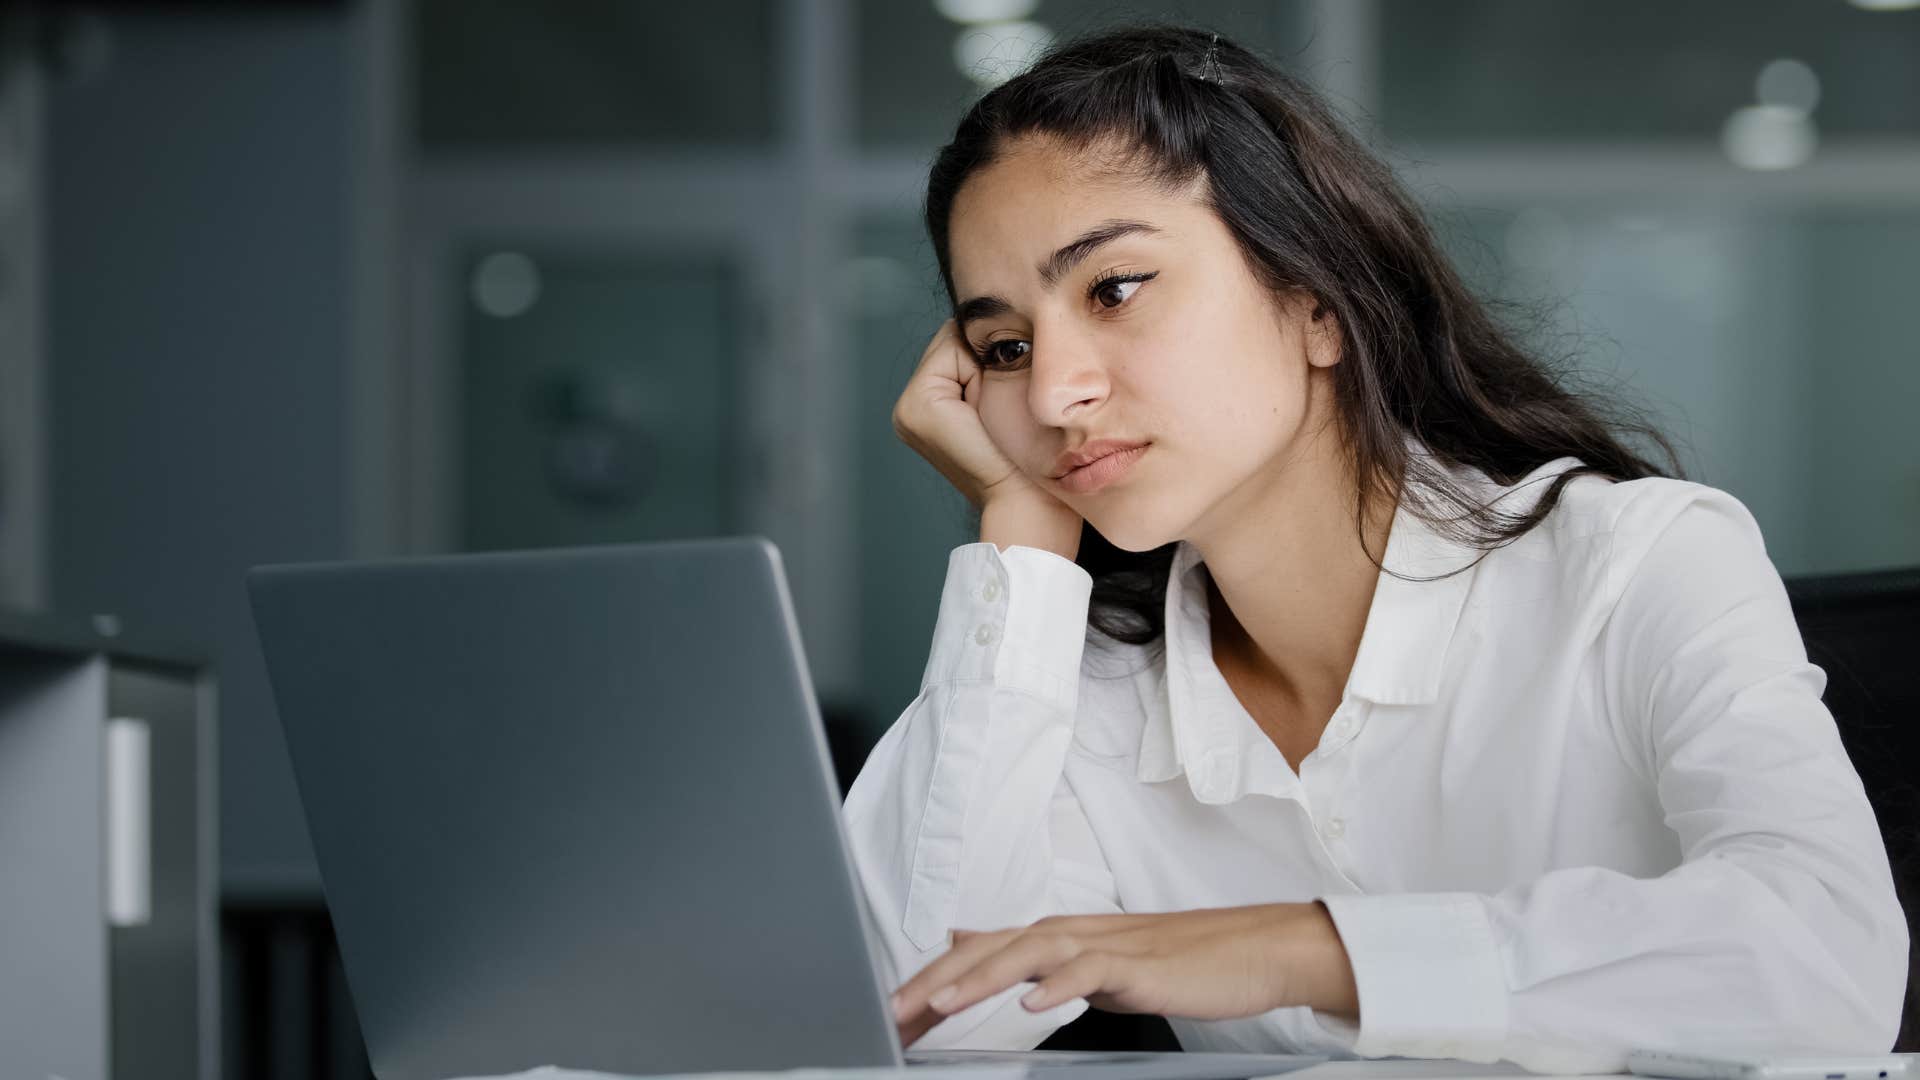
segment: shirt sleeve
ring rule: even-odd
[[[949,930],[1018,927],[1052,914],[1118,911],[1115,886],[1080,807],[1062,774],[1072,736],[1092,582],[1086,570],[1053,552],[983,543],[959,546],[950,556],[930,657],[918,696],[877,744],[848,794],[844,812],[851,849],[884,969],[896,987],[946,950]],[[1024,983],[948,1018],[917,1041],[915,1048],[1029,1049],[1088,1007],[1079,999],[1033,1014],[1017,1001],[1030,985]]]
[[[1612,568],[1632,568],[1625,580],[1606,583],[1619,597],[1597,643],[1609,707],[1619,737],[1650,783],[1683,850],[1683,864],[1653,880],[1595,867],[1565,868],[1490,896],[1470,893],[1324,897],[1354,966],[1361,1008],[1352,1048],[1359,1054],[1506,1059],[1541,1072],[1618,1071],[1635,1048],[1782,1054],[1884,1054],[1894,1042],[1905,987],[1908,933],[1875,817],[1821,697],[1826,676],[1809,663],[1781,581],[1747,509],[1724,492],[1688,484],[1693,494],[1680,505],[1649,499],[1627,504],[1616,525]]]

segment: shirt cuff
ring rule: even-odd
[[[929,661],[920,688],[960,680],[980,680],[1029,693],[1053,705],[1070,710],[1076,700],[1093,578],[1084,568],[1054,552],[1015,545],[1003,551],[990,542],[959,546],[951,552]]]
[[[1355,1049],[1360,1027],[1352,1021],[1308,1008],[1305,1012],[1307,1024],[1316,1036],[1315,1049],[1324,1052],[1338,1052],[1358,1055]]]
[[[1509,993],[1500,950],[1483,900],[1472,893],[1441,894],[1320,896],[1336,926],[1354,972],[1360,1007],[1359,1024],[1352,1051],[1364,1057],[1396,1056],[1454,1058],[1485,1062],[1497,1061],[1508,1030]],[[1323,1027],[1338,1021],[1315,1017]]]

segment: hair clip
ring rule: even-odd
[[[1220,83],[1220,74],[1217,59],[1217,48],[1220,35],[1216,32],[1212,36],[1209,47],[1205,55],[1200,68],[1199,76],[1202,80]]]

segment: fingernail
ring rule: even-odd
[[[928,1003],[933,1009],[944,1011],[945,1007],[953,1001],[957,995],[956,987],[950,985],[939,990],[929,998]]]
[[[1045,999],[1045,993],[1043,989],[1037,987],[1021,998],[1023,1006],[1032,1009],[1040,1008]]]
[[[890,1002],[892,1012],[896,1021],[902,1021],[906,1018],[904,1012],[904,1003],[901,997],[897,993],[891,997]]]

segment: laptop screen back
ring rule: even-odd
[[[839,805],[777,551],[763,539],[739,539],[256,569],[248,580],[255,616],[349,984],[375,1073],[384,1080],[506,1073],[546,1064],[638,1074],[702,1070],[892,1065],[900,1055],[860,921],[860,902],[839,824]]]

